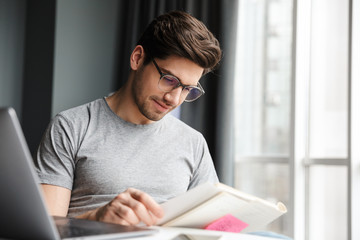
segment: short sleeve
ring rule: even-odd
[[[38,149],[36,158],[34,161],[36,170],[41,183],[54,185],[66,188],[72,190],[74,176],[75,166],[76,147],[75,146],[76,141],[75,136],[75,132],[72,126],[66,118],[58,114],[50,123],[44,134]]]
[[[209,151],[206,141],[202,135],[201,135],[199,143],[198,142],[197,152],[196,154],[199,161],[192,178],[190,182],[189,189],[193,188],[199,185],[200,184],[207,182],[213,183],[217,183],[219,182],[215,169],[212,158]]]

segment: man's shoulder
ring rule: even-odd
[[[189,136],[198,137],[196,138],[204,136],[202,135],[203,134],[186,123],[172,115],[170,115],[170,114],[166,116],[166,121],[168,125],[171,129],[174,129],[177,133],[181,134],[185,134]]]
[[[55,116],[54,119],[61,119],[73,124],[84,122],[89,122],[90,118],[94,115],[98,115],[96,113],[101,110],[104,104],[105,99],[101,98],[90,102],[62,111]]]
[[[98,111],[103,105],[103,102],[106,101],[102,98],[89,102],[75,107],[73,107],[68,109],[60,112],[56,115],[59,116],[67,118],[71,118],[85,116],[94,111]]]

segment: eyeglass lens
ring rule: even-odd
[[[159,83],[159,87],[162,91],[167,92],[169,92],[178,87],[181,86],[181,85],[179,81],[176,77],[169,75],[163,75],[160,79]],[[186,101],[193,101],[200,97],[202,94],[201,90],[197,88],[188,86],[183,88],[183,92],[181,93],[187,94],[185,100]]]

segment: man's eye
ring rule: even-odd
[[[185,87],[183,90],[184,91],[189,92],[194,88],[190,87]]]
[[[163,78],[163,80],[165,80],[168,85],[176,86],[178,84],[178,80],[175,78],[174,77],[165,75]]]

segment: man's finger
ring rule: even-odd
[[[133,193],[136,192],[137,195],[142,194],[144,193],[139,190],[133,189],[129,189],[123,193],[119,194],[116,198],[116,201],[129,207],[138,218],[146,224],[148,225],[152,225],[156,223],[156,221],[150,212],[151,210],[147,208],[147,206],[142,202],[135,198]],[[147,197],[151,198],[148,194],[144,194],[145,199]],[[124,215],[123,218],[127,219]]]
[[[163,210],[159,204],[149,195],[139,190],[131,188],[130,187],[127,191],[129,192],[132,197],[133,198],[142,203],[149,212],[151,212],[152,216],[159,218],[163,217]]]
[[[139,218],[132,208],[126,205],[122,204],[118,202],[114,202],[114,207],[112,211],[112,213],[113,211],[118,219],[116,220],[120,222],[127,221],[125,222],[130,223],[125,225],[135,225],[139,223],[141,218]]]

